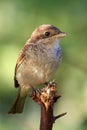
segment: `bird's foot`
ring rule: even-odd
[[[44,86],[55,86],[56,85],[55,80],[51,80],[53,81],[43,83],[46,85]]]
[[[40,89],[35,89],[37,88],[32,87],[32,95],[31,93],[30,97],[34,96],[32,97],[36,97],[36,95],[40,95],[41,93]]]

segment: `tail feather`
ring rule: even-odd
[[[25,102],[26,96],[24,97],[20,97],[20,92],[19,92],[15,101],[13,105],[9,111],[8,114],[11,114],[22,113],[23,111],[24,106]]]

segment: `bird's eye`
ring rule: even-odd
[[[48,37],[50,36],[50,32],[45,32],[45,36]]]

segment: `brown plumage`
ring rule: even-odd
[[[29,40],[28,40],[23,48],[20,53],[18,57],[18,59],[16,63],[14,81],[15,87],[19,89],[17,97],[12,107],[9,112],[10,113],[14,114],[17,113],[22,113],[26,97],[28,94],[30,87],[37,87],[37,86],[45,83],[49,81],[54,75],[61,62],[62,58],[62,53],[61,49],[59,45],[59,41],[62,37],[66,36],[66,34],[62,32],[57,28],[52,25],[43,25],[39,27],[32,33],[32,34]]]

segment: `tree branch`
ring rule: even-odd
[[[54,104],[61,96],[57,94],[57,86],[55,82],[49,82],[43,89],[39,91],[37,90],[33,91],[33,94],[31,96],[32,99],[41,106],[41,113],[40,126],[40,130],[52,130],[53,126],[53,124],[56,120],[57,119],[67,114],[65,113],[67,112],[57,115],[59,116],[54,116],[53,113],[53,108]]]

